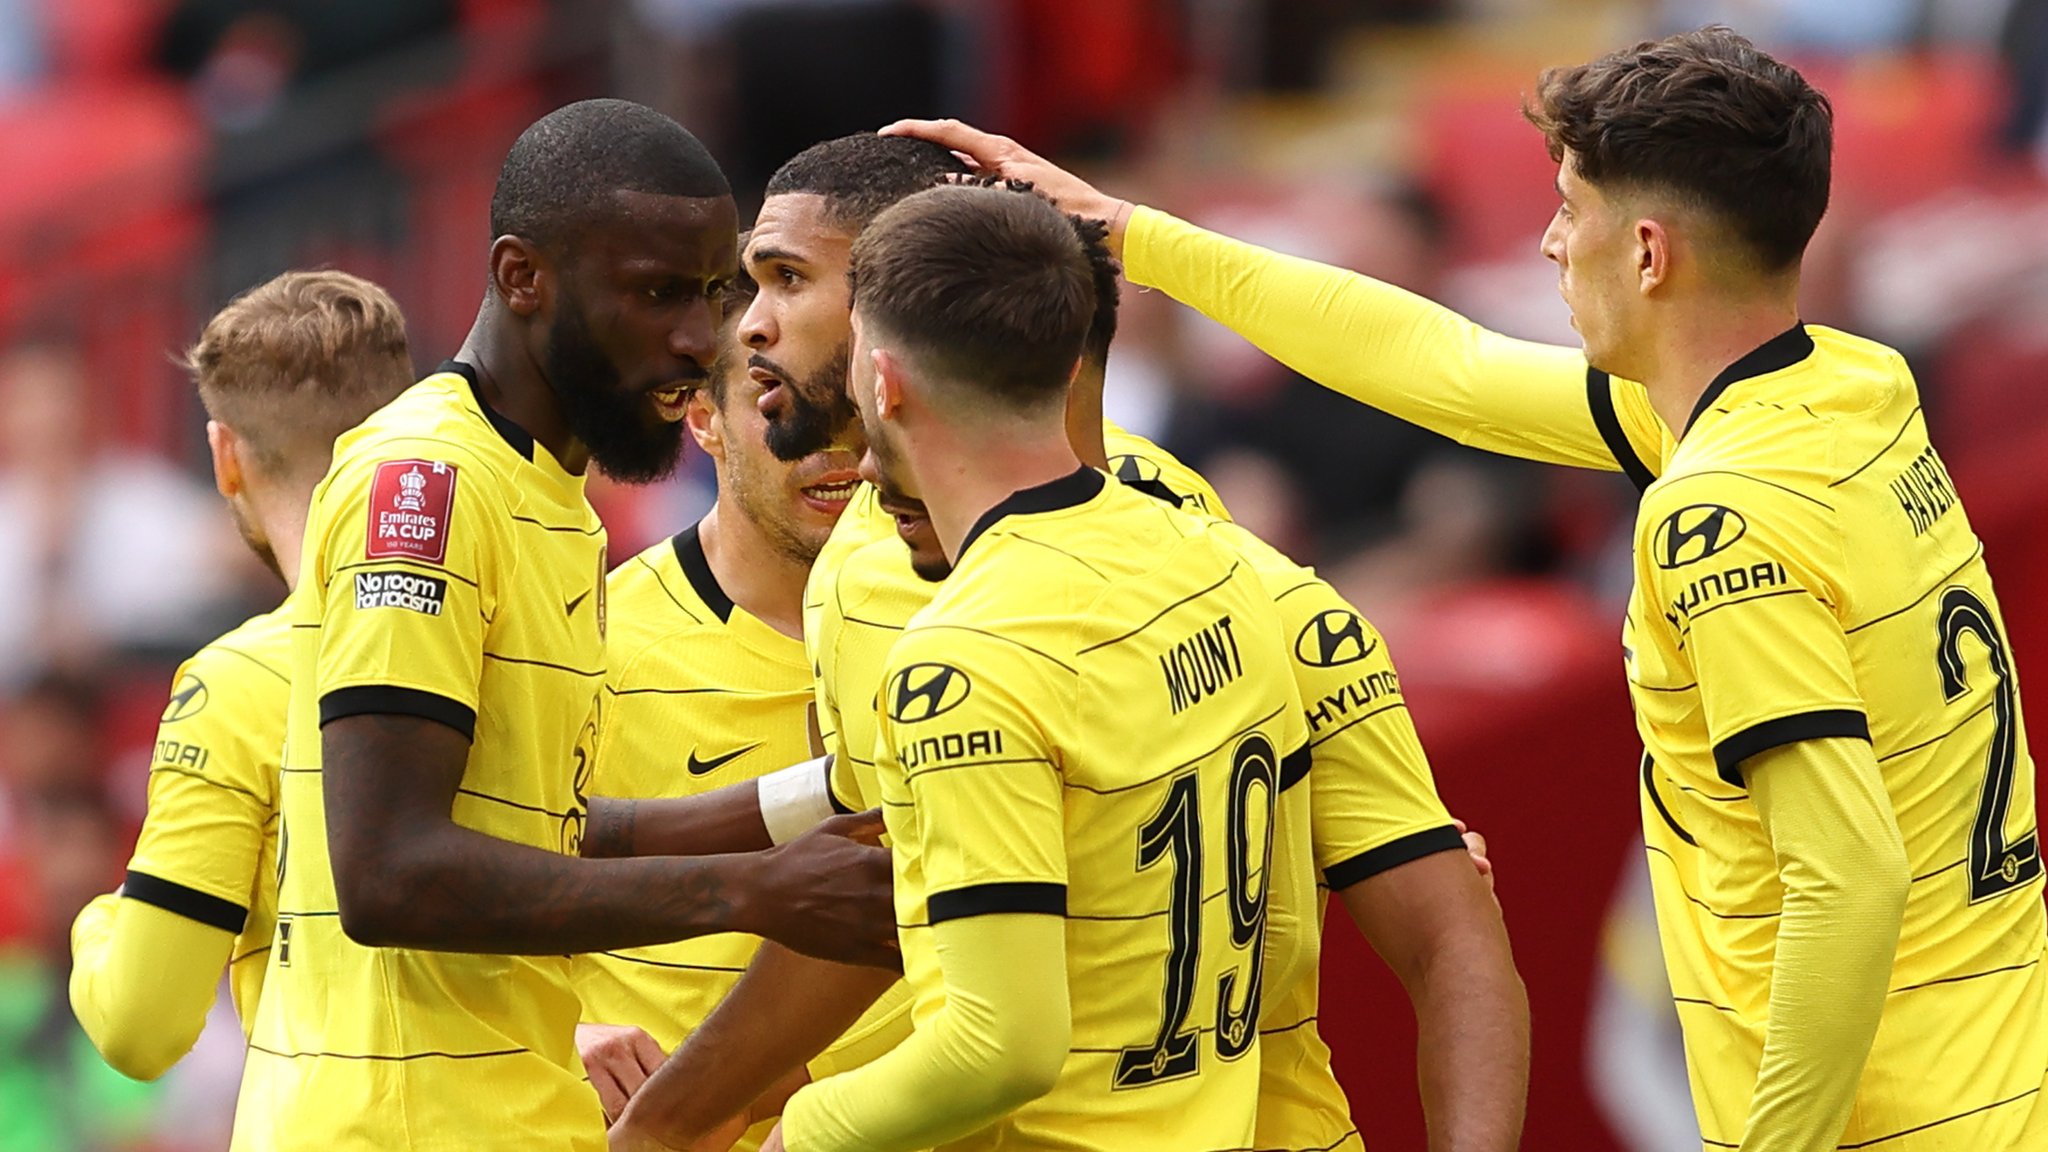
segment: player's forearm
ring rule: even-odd
[[[762,818],[754,781],[743,781],[710,792],[686,797],[649,799],[592,798],[589,803],[589,826],[580,851],[585,858],[679,855],[711,855],[764,850],[772,845]]]
[[[1782,1152],[1835,1146],[1851,1112],[1864,1064],[1881,1019],[1910,881],[1903,843],[1869,743],[1845,738],[1801,742],[1760,754],[1744,763],[1744,775],[1772,844],[1785,894],[1778,930],[1763,1055],[1742,1144],[1742,1152]]]
[[[503,840],[443,820],[438,826],[397,831],[385,846],[333,860],[342,927],[357,942],[373,946],[510,954],[568,954],[650,945],[732,930],[762,934],[766,895],[759,857],[740,855],[582,860]]]
[[[1463,852],[1446,851],[1417,859],[1346,888],[1341,894],[1355,921],[1405,987],[1417,1018],[1419,1075],[1432,1152],[1506,1152],[1517,1147],[1525,1109],[1529,1064],[1529,1025],[1526,992],[1516,970],[1499,909]]]
[[[788,1152],[901,1152],[932,1147],[976,1130],[1051,1090],[1066,1059],[1071,1032],[1063,919],[1039,914],[1007,913],[947,921],[932,929],[946,987],[944,1008],[895,1049],[859,1069],[808,1086],[791,1099],[783,1115],[783,1133]]]
[[[110,895],[97,898],[81,912],[72,929],[73,963],[69,986],[71,1004],[81,1026],[108,1064],[133,1079],[154,1081],[191,1049],[201,1032],[235,940],[232,933],[135,900]]]
[[[898,979],[892,972],[808,958],[771,943],[763,946],[733,989],[634,1097],[619,1125],[671,1147],[687,1147],[741,1111],[820,1054]]]
[[[1578,350],[1509,339],[1406,290],[1342,269],[1280,254],[1195,227],[1152,209],[1138,208],[1130,219],[1124,257],[1126,274],[1134,284],[1155,287],[1223,324],[1309,379],[1371,406],[1478,448],[1540,460],[1607,469],[1617,467],[1593,422],[1587,400],[1585,362]]]

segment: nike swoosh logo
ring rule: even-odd
[[[761,745],[757,743],[709,760],[700,760],[694,748],[690,753],[686,763],[687,772],[693,776],[701,776],[711,772]]]
[[[573,615],[576,609],[591,593],[595,589],[586,589],[585,592],[570,600],[565,603],[565,615]]]

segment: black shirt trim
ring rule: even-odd
[[[1587,396],[1593,422],[1609,451],[1625,475],[1641,492],[1657,479],[1655,474],[1639,456],[1623,431],[1613,400],[1611,378],[1608,373],[1589,366],[1587,370]]]
[[[479,375],[474,367],[457,360],[451,359],[443,362],[436,371],[461,375],[469,384],[474,398],[487,421],[513,449],[530,462],[534,460],[534,438],[516,423],[493,408],[485,398],[481,390]]]
[[[1283,793],[1307,777],[1312,765],[1312,755],[1311,746],[1305,743],[1301,747],[1284,757],[1280,766],[1278,787]]]
[[[728,622],[735,605],[719,584],[710,567],[699,536],[699,525],[694,525],[672,537],[672,547],[682,571],[693,589],[706,606],[723,622]]]
[[[1454,826],[1446,825],[1409,834],[1352,857],[1325,870],[1325,881],[1333,891],[1339,891],[1398,866],[1434,853],[1465,849],[1463,838]]]
[[[928,897],[928,922],[933,925],[952,920],[997,913],[1038,913],[1065,917],[1067,889],[1063,884],[1039,882],[998,882],[981,884],[934,894]]]
[[[1815,346],[1802,321],[1734,362],[1715,377],[1701,396],[1686,423],[1687,432],[1704,412],[1733,384],[1788,368],[1804,360],[1814,352]]]
[[[476,716],[474,709],[458,701],[425,690],[387,685],[367,685],[337,689],[326,694],[319,701],[319,722],[321,726],[345,717],[369,714],[407,715],[436,721],[456,730],[469,740],[474,741]]]
[[[122,895],[156,907],[191,920],[239,935],[247,924],[248,908],[178,883],[129,869],[122,887]]]
[[[977,538],[1005,516],[1047,513],[1083,504],[1101,492],[1108,481],[1104,474],[1084,465],[1067,475],[1046,483],[1017,491],[987,511],[976,521],[962,541],[959,552],[962,556]]]
[[[1759,723],[1718,742],[1713,749],[1719,776],[1726,782],[1737,787],[1747,787],[1741,772],[1742,762],[1756,755],[1787,744],[1814,739],[1841,737],[1870,740],[1867,718],[1862,711],[1851,709],[1827,709],[1795,714]]]

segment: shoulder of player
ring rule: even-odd
[[[189,674],[222,681],[247,679],[258,685],[272,685],[280,692],[288,689],[292,641],[289,617],[285,605],[252,617],[199,649],[178,670],[179,677]]]

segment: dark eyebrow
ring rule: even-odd
[[[747,263],[765,263],[777,261],[801,264],[808,263],[808,259],[802,255],[787,249],[768,246],[763,246],[754,249],[744,257]]]

